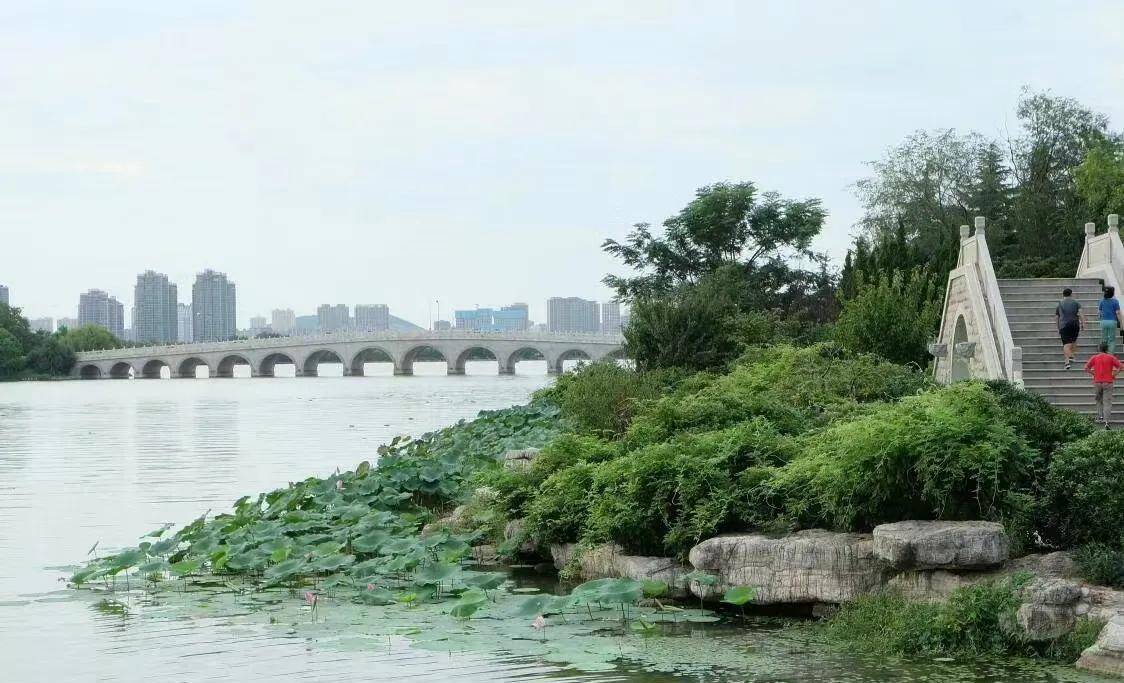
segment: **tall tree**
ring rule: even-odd
[[[1091,149],[1082,163],[1076,170],[1075,177],[1077,189],[1085,205],[1087,219],[1099,222],[1108,214],[1124,214],[1124,142],[1118,139],[1106,140]]]
[[[61,342],[75,352],[122,348],[122,342],[118,339],[107,329],[98,325],[88,324],[83,326],[67,330],[61,337]]]
[[[774,193],[759,194],[752,182],[714,184],[699,189],[694,200],[676,215],[663,222],[663,236],[653,235],[650,224],[638,223],[623,243],[612,239],[604,240],[603,249],[640,273],[625,277],[609,275],[603,280],[624,300],[669,294],[681,285],[693,283],[725,266],[736,265],[748,279],[760,276],[766,280],[787,269],[789,259],[802,256],[811,257],[810,242],[822,229],[825,213],[818,199],[787,200]]]
[[[1020,256],[1045,257],[1065,253],[1079,253],[1083,237],[1082,225],[1087,217],[1077,187],[1076,174],[1090,150],[1102,143],[1107,138],[1108,120],[1106,116],[1092,111],[1073,99],[1024,88],[1017,107],[1017,114],[1021,127],[1020,135],[1009,141],[1012,169],[1017,185],[1012,211],[1013,238]]]

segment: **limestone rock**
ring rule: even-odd
[[[1020,632],[1030,641],[1045,641],[1057,638],[1071,631],[1075,626],[1077,619],[1076,607],[1081,596],[1081,588],[1077,583],[1063,579],[1049,578],[1037,578],[1022,589],[1021,594],[1024,602],[1016,612],[1015,621]]]
[[[448,514],[436,520],[425,525],[421,531],[421,535],[425,536],[436,532],[445,529],[455,532],[463,531],[468,529],[471,523],[471,515],[466,505],[460,505]]]
[[[870,534],[837,533],[820,530],[807,530],[777,539],[757,534],[740,534],[720,536],[705,540],[690,550],[689,559],[696,570],[717,576],[718,580],[715,585],[703,585],[693,580],[690,591],[702,598],[718,597],[732,586],[753,586],[757,591],[755,604],[808,603],[839,603],[849,601],[880,588],[887,577],[883,565],[875,556]]]
[[[934,570],[913,570],[901,572],[888,580],[885,589],[899,594],[908,600],[919,602],[941,602],[947,600],[956,589],[972,585],[983,578],[990,578],[990,574],[961,574],[942,569]]]
[[[903,521],[876,526],[873,532],[874,555],[898,569],[975,569],[997,566],[1009,558],[1009,542],[1001,524],[981,521]]]
[[[504,467],[511,469],[522,470],[529,469],[534,459],[538,456],[540,449],[534,448],[517,450],[510,450],[505,452],[503,457]]]
[[[535,555],[538,551],[538,545],[525,531],[526,524],[524,519],[517,519],[507,522],[504,529],[504,540],[510,542],[519,540],[518,552],[525,555]]]
[[[589,580],[603,578],[629,578],[640,581],[647,580],[665,582],[669,587],[669,594],[678,597],[686,597],[687,593],[685,576],[689,571],[673,558],[629,555],[617,544],[604,544],[585,551],[578,560],[582,579]],[[574,544],[560,544],[551,546],[551,553],[556,568],[560,570],[572,562],[577,548]]]
[[[1102,674],[1108,674],[1124,676],[1124,615],[1118,615],[1107,623],[1100,633],[1096,642],[1082,653],[1077,663],[1078,668]]]

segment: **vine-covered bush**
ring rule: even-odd
[[[577,371],[560,376],[554,386],[542,391],[540,395],[557,403],[562,413],[578,431],[610,438],[623,434],[627,429],[639,402],[656,398],[666,393],[689,373],[679,370],[657,370],[641,373],[621,366],[614,361],[604,361],[585,366]]]

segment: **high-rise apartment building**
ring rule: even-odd
[[[208,269],[197,275],[192,292],[193,338],[196,342],[224,341],[233,339],[236,335],[236,297],[235,284],[229,281],[226,274]]]
[[[493,309],[489,308],[476,308],[478,309],[456,310],[454,312],[455,327],[459,330],[480,331],[491,331],[493,323]]]
[[[357,304],[355,307],[355,329],[358,331],[384,331],[389,329],[390,323],[389,307],[385,304],[371,304],[367,305]]]
[[[529,306],[525,303],[518,302],[510,305],[504,306],[498,311],[493,312],[493,323],[492,328],[497,331],[523,331],[528,329],[530,325],[529,316]]]
[[[271,316],[271,327],[273,332],[282,335],[291,335],[296,325],[296,317],[292,309],[273,309]]]
[[[620,304],[617,300],[601,304],[601,332],[608,334],[616,334],[621,331],[623,322]]]
[[[327,304],[321,304],[317,309],[319,328],[322,333],[329,333],[342,331],[346,331],[350,326],[350,310],[348,306],[344,304],[331,305]]]
[[[4,285],[0,285],[0,304],[6,305],[10,305],[9,295],[9,288]]]
[[[598,332],[600,325],[600,308],[598,302],[586,300],[576,297],[552,297],[548,301],[547,329],[551,332],[574,333],[585,333]]]
[[[124,339],[124,308],[123,304],[103,290],[92,289],[80,296],[78,321],[80,326],[90,324],[98,325],[104,327],[119,339]]]
[[[51,317],[43,317],[29,320],[29,325],[32,331],[36,332],[40,331],[48,333],[53,333],[55,329],[54,326],[54,319]]]
[[[134,294],[134,303],[132,327],[135,341],[143,344],[152,343],[173,343],[178,339],[177,294],[177,286],[169,281],[167,275],[148,270],[137,276]]]
[[[176,341],[183,343],[191,343],[194,341],[193,328],[193,321],[192,306],[189,304],[177,303],[177,330]]]
[[[264,332],[269,331],[267,320],[264,316],[252,316],[250,319],[249,336],[254,337]]]

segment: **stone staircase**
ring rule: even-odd
[[[1101,281],[1093,279],[998,279],[998,285],[1014,345],[1022,349],[1022,375],[1025,388],[1043,396],[1053,405],[1090,415],[1095,414],[1092,379],[1083,370],[1084,364],[1096,351],[1100,338],[1098,303],[1102,296]],[[1065,287],[1073,289],[1073,296],[1081,305],[1087,323],[1078,340],[1078,350],[1071,370],[1066,371],[1054,311]],[[1124,423],[1124,382],[1114,394],[1113,423]],[[1124,358],[1119,352],[1122,347],[1118,338],[1118,357]]]

